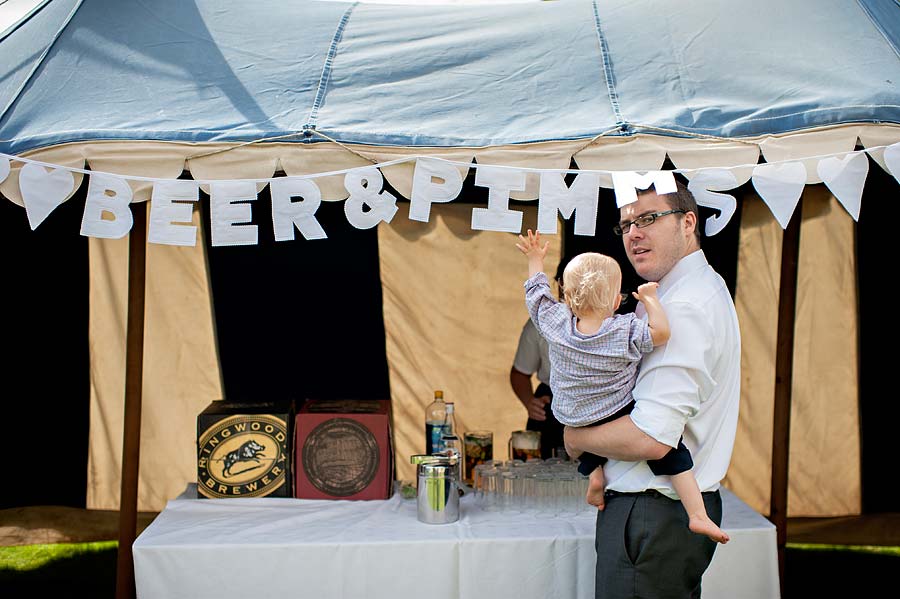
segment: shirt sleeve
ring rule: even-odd
[[[539,342],[539,334],[530,320],[525,323],[520,335],[516,353],[513,363],[513,367],[519,372],[524,374],[531,375],[539,371],[541,359],[541,352]]]
[[[538,272],[527,280],[524,285],[525,289],[525,302],[531,319],[538,331],[546,338],[565,324],[572,315],[565,303],[557,301],[552,294],[547,277],[544,272]]]
[[[635,316],[630,323],[630,342],[639,354],[648,353],[653,351],[654,347],[649,325],[646,321]]]
[[[711,374],[715,357],[714,346],[714,333],[700,308],[685,302],[674,302],[666,306],[671,332],[670,340],[644,357],[633,393],[636,403],[630,417],[638,428],[661,443],[675,448],[683,433],[686,421],[696,414],[702,402],[709,397],[716,383]]]

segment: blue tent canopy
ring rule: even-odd
[[[0,153],[20,154],[58,144],[103,140],[143,140],[197,142],[244,142],[261,139],[305,140],[298,132],[313,128],[342,143],[416,147],[490,146],[647,133],[666,136],[752,138],[853,123],[900,123],[900,9],[895,1],[812,0],[740,2],[701,1],[683,2],[561,0],[550,2],[457,6],[275,1],[185,0],[53,0],[0,38]]]

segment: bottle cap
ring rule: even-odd
[[[450,413],[454,412],[454,403],[452,402],[446,402],[446,410],[449,414]]]
[[[441,390],[435,390],[434,392],[434,396],[436,399],[441,398],[443,398],[443,391]]]

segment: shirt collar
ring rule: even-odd
[[[692,273],[700,269],[708,266],[708,262],[702,249],[698,249],[680,259],[670,271],[663,277],[659,281],[658,295],[662,297],[671,289],[685,279]]]

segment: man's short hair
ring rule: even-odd
[[[676,192],[667,194],[658,194],[666,203],[670,209],[678,210],[682,210],[686,213],[693,212],[696,218],[695,235],[696,241],[699,248],[701,240],[699,210],[695,199],[692,193],[680,180],[676,179]],[[650,189],[646,190],[638,190],[638,194],[647,193]],[[676,216],[682,217],[681,214]]]

